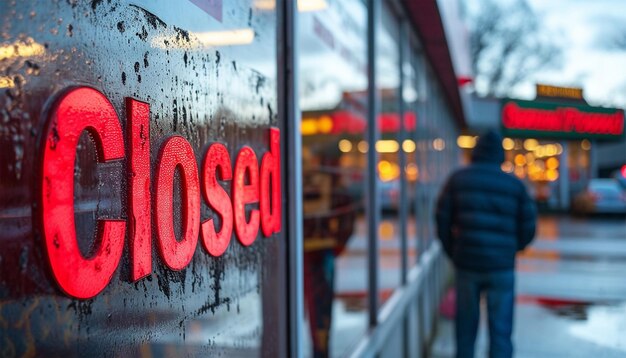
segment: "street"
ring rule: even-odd
[[[515,314],[514,339],[516,357],[622,357],[626,355],[626,283],[624,276],[626,271],[626,220],[622,218],[590,218],[544,217],[539,220],[537,237],[530,247],[518,256],[516,284],[517,304]],[[441,317],[438,323],[438,332],[431,349],[431,357],[454,357],[454,326],[451,320]],[[477,345],[478,358],[488,354],[488,342],[486,320],[482,315]]]

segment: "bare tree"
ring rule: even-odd
[[[602,32],[598,38],[597,41],[603,49],[615,51],[622,51],[626,50],[626,26],[622,25],[621,26],[621,22],[612,21],[610,28],[607,28],[606,31]]]
[[[522,82],[541,69],[560,64],[562,51],[550,35],[542,31],[541,27],[536,15],[524,0],[506,1],[484,0],[479,2],[473,9],[466,5],[464,11],[470,32],[470,47],[473,68],[476,78],[475,83],[477,92],[482,95],[507,96],[514,86]]]

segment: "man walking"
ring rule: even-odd
[[[456,271],[456,335],[457,357],[473,357],[480,313],[480,294],[486,295],[490,344],[489,357],[511,357],[513,352],[512,333],[514,310],[515,255],[529,244],[535,233],[536,212],[534,203],[529,196],[523,183],[513,176],[505,173],[500,169],[504,156],[501,136],[491,131],[480,137],[472,155],[472,163],[467,167],[454,172],[448,180],[438,200],[436,215],[438,236],[446,253],[454,264]]]

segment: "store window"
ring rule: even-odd
[[[378,153],[377,171],[378,175],[379,200],[382,212],[378,231],[379,293],[379,304],[383,304],[401,283],[401,259],[402,261],[400,212],[401,196],[401,180],[405,174],[400,162],[400,156],[403,149],[401,138],[405,127],[408,123],[407,118],[400,113],[400,49],[400,35],[399,20],[388,6],[380,6],[381,12],[376,30],[376,88],[378,103],[377,124],[380,136],[375,148]]]
[[[406,135],[402,143],[402,148],[406,154],[406,160],[404,168],[404,173],[406,177],[407,187],[408,215],[406,224],[407,240],[407,260],[409,268],[418,262],[419,248],[419,239],[417,223],[418,184],[419,174],[417,139],[418,135],[418,122],[423,119],[418,117],[418,108],[421,98],[419,84],[420,75],[418,69],[418,57],[416,49],[417,40],[410,35],[410,42],[403,48],[404,54],[402,68],[402,74],[404,77],[402,94],[405,110],[405,117],[412,118],[407,120]]]
[[[199,238],[188,235],[190,255],[188,263],[172,268],[165,258],[177,254],[158,247],[157,227],[166,221],[152,218],[169,211],[175,239],[162,246],[172,248],[186,234],[182,222],[192,215],[185,210],[188,198],[197,198],[199,218],[193,224],[213,219],[215,230],[223,229],[225,220],[198,192],[189,193],[192,174],[183,173],[182,165],[167,166],[164,185],[156,185],[157,169],[177,158],[160,155],[166,143],[185,143],[184,165],[189,169],[195,163],[201,172],[209,145],[220,142],[231,157],[231,165],[245,146],[257,155],[257,166],[269,149],[270,127],[278,127],[276,74],[277,17],[275,7],[261,6],[261,1],[178,1],[117,0],[44,2],[28,1],[2,2],[0,14],[2,29],[0,72],[4,83],[0,98],[3,108],[0,172],[0,241],[0,291],[3,353],[10,355],[64,355],[93,356],[107,352],[111,355],[203,356],[284,355],[286,314],[285,246],[284,231],[267,236],[259,230],[242,242],[242,236],[232,235],[225,253],[209,254]],[[132,234],[122,235],[123,251],[106,287],[91,299],[78,299],[60,285],[48,260],[43,242],[50,239],[42,230],[41,202],[45,199],[37,189],[42,182],[40,175],[47,135],[60,145],[72,140],[56,127],[43,125],[51,121],[55,103],[76,86],[86,86],[110,103],[107,124],[117,122],[123,132],[116,147],[125,159],[98,163],[97,151],[113,150],[112,146],[97,146],[93,133],[83,132],[75,148],[76,160],[67,167],[73,180],[73,215],[65,215],[62,225],[75,223],[79,252],[88,258],[99,250],[98,222],[143,223],[142,229],[152,229],[146,256],[153,258],[145,277],[132,281]],[[143,121],[137,141],[150,148],[141,159],[141,198],[146,203],[166,203],[139,213],[129,210],[129,192],[137,172],[128,170],[130,137],[130,98],[144,103],[150,110],[139,114]],[[218,175],[217,186],[232,200],[233,181]],[[244,207],[245,217],[260,209],[257,202]],[[71,190],[71,185],[57,185],[54,191]],[[75,123],[86,118],[73,111]],[[156,195],[165,193],[165,201]]]
[[[411,64],[416,73],[414,81],[417,96],[411,107],[416,114],[417,119],[414,131],[411,136],[415,143],[415,151],[409,157],[409,165],[414,162],[414,180],[410,180],[413,198],[413,217],[415,224],[415,243],[411,245],[414,258],[411,262],[414,264],[419,262],[419,257],[423,253],[425,246],[424,238],[425,222],[426,199],[427,191],[424,184],[427,173],[427,151],[428,145],[426,127],[426,109],[428,97],[428,90],[426,72],[426,63],[424,58],[420,51],[416,49],[412,53]],[[413,48],[419,48],[415,39]]]
[[[302,116],[301,127],[302,135],[304,262],[304,305],[307,324],[305,331],[305,352],[309,355],[323,356],[328,355],[339,356],[348,354],[365,334],[368,314],[367,289],[367,259],[368,251],[365,209],[365,182],[366,156],[369,146],[365,137],[367,126],[367,88],[366,31],[367,9],[361,0],[326,1],[324,6],[309,12],[302,8],[299,14],[299,93]]]

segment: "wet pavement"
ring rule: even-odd
[[[515,314],[514,341],[516,357],[626,357],[626,218],[592,218],[542,217],[539,222],[537,237],[529,249],[517,257],[517,304]],[[454,357],[454,324],[442,316],[438,323],[438,332],[431,349],[431,357]],[[485,317],[482,317],[477,346],[477,357],[487,356],[488,342]]]

